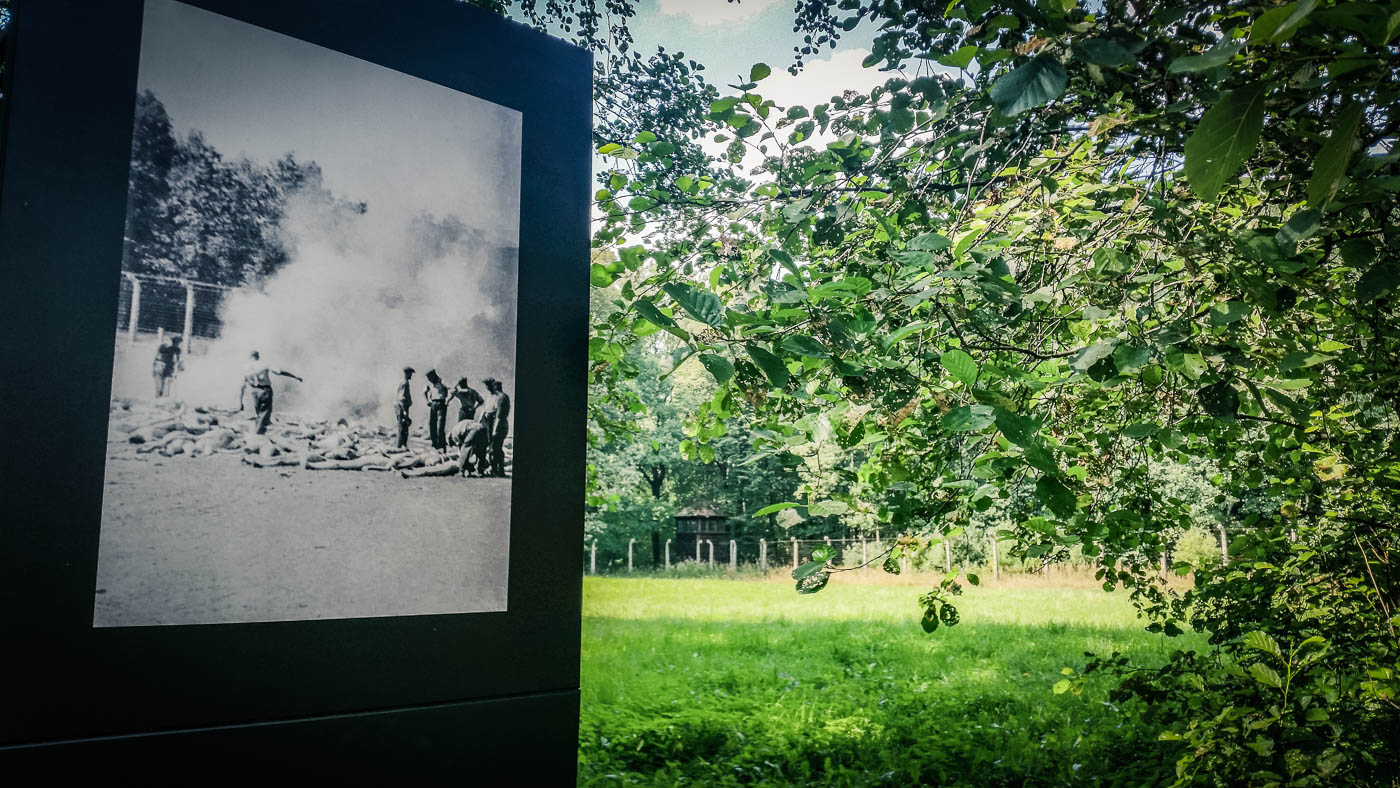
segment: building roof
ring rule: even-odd
[[[727,516],[720,513],[710,506],[699,504],[692,504],[679,511],[675,516],[677,518],[724,518]]]

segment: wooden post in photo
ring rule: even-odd
[[[627,570],[630,574],[633,570],[633,547],[636,539],[629,539],[628,548],[628,561]]]
[[[141,284],[140,280],[132,273],[124,273],[131,286],[131,294],[129,315],[127,331],[129,344],[135,344],[139,320]]]
[[[182,340],[182,352],[186,353],[190,350],[192,341],[193,319],[195,303],[195,291],[194,286],[189,280],[182,280],[186,293]]]
[[[737,541],[731,539],[729,543],[729,567],[731,571],[737,570]]]
[[[1168,574],[1168,556],[1166,551],[1164,550],[1160,557],[1160,576],[1162,581],[1166,581]]]
[[[767,546],[766,539],[760,537],[759,544],[760,551],[759,554],[759,567],[761,573],[766,573],[768,568],[767,563]]]
[[[668,570],[671,568],[670,553],[671,539],[666,539],[664,547],[664,551],[665,569]]]
[[[798,546],[798,542],[796,538],[791,539],[792,551],[792,561],[794,571],[798,568],[799,555]]]
[[[590,574],[596,575],[596,540],[591,544],[590,555]]]
[[[991,540],[991,552],[993,575],[994,582],[999,580],[999,569],[998,542],[994,534]]]
[[[945,573],[951,573],[951,549],[950,542],[945,538],[944,542],[945,552]]]
[[[711,570],[714,566],[714,546],[712,540],[704,540],[708,546],[708,565]]]
[[[826,546],[830,547],[832,544],[831,540],[829,536],[824,536],[823,538]]]
[[[862,565],[868,563],[867,540],[863,537],[861,539],[861,561]]]
[[[1228,542],[1225,529],[1223,525],[1218,527],[1222,565],[1228,565],[1229,561]]]
[[[907,556],[901,558],[901,573],[908,575],[908,560]]]
[[[703,542],[697,534],[696,539],[696,552],[695,559],[698,564],[702,562],[702,548]]]

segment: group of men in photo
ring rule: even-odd
[[[428,382],[423,391],[428,411],[428,432],[431,445],[445,461],[451,448],[459,449],[456,471],[463,475],[504,477],[506,473],[504,444],[509,433],[511,401],[498,380],[489,376],[483,380],[485,395],[472,387],[466,377],[462,377],[450,389],[434,368],[425,373]],[[273,403],[272,376],[281,376],[303,381],[289,370],[271,368],[255,349],[244,372],[239,397],[239,410],[245,410],[245,401],[250,393],[254,414],[254,432],[264,435],[271,423]],[[177,334],[164,338],[157,349],[153,369],[157,399],[173,396],[173,377],[183,369],[181,339]],[[397,448],[407,450],[411,424],[413,367],[406,367],[395,395],[395,414],[397,425]],[[457,405],[457,418],[451,429],[446,428],[449,406],[454,400]],[[440,471],[433,469],[413,475],[441,475]]]
[[[434,449],[445,453],[449,447],[459,447],[459,470],[465,476],[474,470],[480,476],[505,476],[504,444],[509,432],[510,400],[499,381],[491,377],[484,378],[485,395],[471,387],[467,378],[462,376],[450,390],[435,368],[424,374],[428,382],[423,391],[428,409],[428,428],[430,443]],[[411,424],[410,409],[412,405],[411,385],[415,370],[411,367],[403,367],[403,379],[396,392],[395,410],[398,429],[398,447],[406,448]],[[451,430],[447,429],[447,414],[451,400],[457,402],[457,419]]]

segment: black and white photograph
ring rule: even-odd
[[[119,299],[93,623],[96,627],[208,624],[506,611],[511,518],[522,118],[515,110],[402,73],[172,0],[146,0],[144,12],[120,281],[112,286]]]

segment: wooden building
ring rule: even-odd
[[[708,505],[693,504],[679,511],[675,516],[676,528],[676,537],[672,547],[671,559],[673,564],[697,558],[697,542],[700,546],[699,560],[708,563],[710,557],[710,547],[707,542],[713,543],[715,566],[728,565],[729,559],[730,541],[733,537],[729,518]]]

